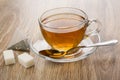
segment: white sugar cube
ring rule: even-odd
[[[18,59],[19,63],[22,65],[26,68],[28,68],[34,65],[34,60],[32,56],[27,53],[24,53],[20,55],[19,54]]]
[[[6,65],[13,64],[15,63],[15,59],[14,55],[13,50],[7,50],[3,51],[3,54],[5,62]]]
[[[45,50],[46,49],[50,49],[51,48],[47,43],[45,40],[40,40],[36,41],[33,45],[33,47],[38,51]]]

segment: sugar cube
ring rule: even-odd
[[[5,62],[6,65],[13,64],[15,63],[15,59],[14,55],[13,50],[5,50],[4,52],[3,50],[3,55]]]
[[[18,56],[18,60],[20,64],[24,66],[26,68],[28,68],[34,65],[34,58],[32,56],[25,52],[25,53],[22,54]]]
[[[47,49],[51,49],[51,47],[47,44],[48,43],[44,41],[46,40],[40,40],[36,41],[33,45],[33,47],[38,51],[39,51]]]

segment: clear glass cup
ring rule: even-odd
[[[86,13],[80,9],[68,7],[60,7],[62,8],[57,8],[49,10],[43,13],[41,16],[38,20],[40,27],[40,29],[45,40],[51,47],[52,48],[61,51],[66,51],[70,49],[79,45],[81,45],[81,42],[85,41],[86,38],[88,42],[87,43],[86,41],[84,45],[89,44],[89,42],[92,43],[100,42],[100,37],[98,32],[100,31],[99,26],[101,25],[99,21],[98,20],[94,20],[90,21]],[[38,51],[33,47],[33,43],[31,43],[31,47],[34,53],[37,53],[37,55],[47,60],[49,60],[55,62],[71,62],[80,60],[85,58],[89,55],[93,53],[96,49],[96,47],[92,48],[93,49],[85,50],[84,48],[84,54],[81,55],[75,54],[73,58],[55,59],[38,53],[40,52]]]
[[[44,38],[49,45],[54,49],[61,51],[66,51],[72,48],[77,46],[85,37],[87,34],[91,34],[91,32],[96,31],[96,27],[90,31],[87,31],[87,29],[91,23],[92,22],[88,20],[88,17],[85,12],[81,10],[76,8],[71,8],[65,7],[63,8],[58,8],[49,10],[43,13],[41,17],[39,19],[39,23],[41,31],[44,37]],[[96,22],[96,20],[93,21]]]

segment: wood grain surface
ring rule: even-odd
[[[118,0],[0,0],[0,80],[120,80],[120,44],[118,44],[112,47],[104,47],[98,48],[96,52],[84,60],[71,63],[65,63],[63,64],[50,62],[38,57],[32,53],[30,53],[35,59],[35,66],[28,69],[26,69],[22,66],[16,60],[16,64],[8,66],[5,66],[2,53],[8,46],[12,40],[16,41],[19,34],[19,33],[23,34],[22,38],[25,37],[29,37],[31,40],[42,39],[42,37],[39,28],[38,22],[37,20],[40,15],[46,10],[58,7],[72,7],[79,8],[86,12],[88,15],[90,20],[91,19],[99,19],[101,22],[103,26],[101,26],[101,30],[100,34],[103,41],[112,39],[116,39],[120,40],[120,35],[119,37],[120,31],[120,1]],[[15,52],[15,55],[19,55],[21,53],[19,52]],[[14,40],[13,38],[14,35]]]

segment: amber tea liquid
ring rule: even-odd
[[[65,14],[58,14],[46,17],[46,18],[42,20],[42,23],[46,24],[43,26],[41,26],[41,31],[45,39],[52,48],[62,51],[65,51],[71,48],[76,46],[83,40],[86,29],[85,23],[82,23],[82,22],[84,19],[85,18],[79,15],[67,13],[63,13]]]

